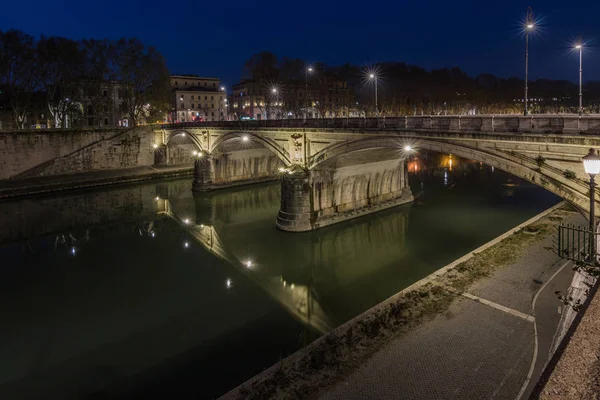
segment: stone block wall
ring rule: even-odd
[[[154,164],[154,154],[152,146],[154,142],[154,132],[147,127],[138,127],[127,130],[95,131],[69,131],[37,133],[28,132],[20,133],[0,134],[0,149],[3,153],[0,163],[0,179],[22,179],[42,176],[61,175],[101,170],[128,168]]]
[[[276,225],[281,229],[288,231],[307,231],[408,202],[414,200],[405,175],[404,158],[342,167],[333,170],[319,169],[303,172],[297,172],[290,176],[284,175],[282,182],[281,206]]]

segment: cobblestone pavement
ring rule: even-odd
[[[455,301],[445,313],[425,322],[414,330],[393,340],[344,380],[320,395],[322,400],[341,399],[379,399],[517,399],[532,364],[535,342],[532,302],[535,295],[566,262],[547,249],[552,246],[552,234],[543,240],[529,247],[518,261],[499,270],[490,277],[473,284],[468,293],[493,303],[484,304],[472,299],[462,297]],[[560,317],[561,305],[553,294],[555,290],[567,290],[573,273],[567,265],[544,289],[535,310],[536,319],[544,323],[538,324],[538,357],[531,382],[521,399],[525,399],[539,376]],[[567,222],[579,222],[581,217],[574,214]]]

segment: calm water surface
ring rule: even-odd
[[[421,278],[558,202],[558,197],[501,172],[474,163],[458,162],[452,172],[445,167],[410,173],[411,187],[420,195],[415,203],[308,233],[285,233],[274,229],[280,194],[278,183],[198,195],[192,194],[190,179],[108,189],[65,196],[0,203],[0,316],[0,398],[24,396],[53,398],[88,397],[99,398],[163,393],[192,392],[200,399],[217,397],[338,325],[378,303]]]

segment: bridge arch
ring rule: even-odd
[[[168,135],[165,141],[165,146],[169,146],[168,145],[174,137],[181,135],[185,135],[186,138],[188,138],[195,144],[199,151],[206,151],[203,148],[201,143],[197,136],[188,132],[184,130],[175,130]]]
[[[404,146],[412,141],[416,149],[422,149],[442,153],[450,153],[463,158],[478,161],[502,170],[539,186],[557,195],[583,210],[587,210],[589,206],[589,190],[587,185],[583,180],[566,178],[560,169],[545,165],[538,165],[534,159],[499,150],[477,148],[465,145],[427,139],[414,139],[395,136],[373,137],[335,144],[324,149],[309,158],[307,166],[310,170],[316,169],[328,160],[332,160],[348,153],[361,150],[385,148],[398,149],[399,155],[406,154],[403,150]]]
[[[292,165],[288,152],[273,139],[264,137],[259,134],[246,132],[231,132],[218,137],[210,146],[209,153],[212,153],[227,141],[233,140],[242,142],[242,137],[246,134],[251,141],[256,141],[276,155],[287,166]]]

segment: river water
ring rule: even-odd
[[[184,392],[208,399],[217,397],[325,333],[436,270],[558,202],[558,197],[509,175],[474,162],[438,157],[410,164],[410,184],[418,198],[414,203],[308,233],[286,233],[274,229],[280,194],[278,182],[199,195],[191,193],[191,178],[0,203],[0,316],[0,398],[27,397],[64,398],[94,395],[98,398]]]

